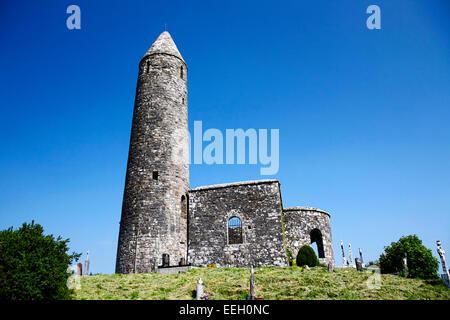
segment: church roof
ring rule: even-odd
[[[158,54],[168,54],[177,57],[183,61],[184,63],[184,60],[181,55],[177,48],[177,47],[168,31],[163,31],[151,46],[144,56],[145,57],[149,55]]]

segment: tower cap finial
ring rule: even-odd
[[[168,31],[163,31],[165,32],[162,32],[151,46],[144,56],[145,57],[149,55],[158,54],[167,54],[172,55],[179,58],[180,59],[184,62],[184,60],[181,55],[177,48],[177,47]]]

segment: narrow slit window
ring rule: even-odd
[[[153,172],[152,176],[153,180],[158,180],[158,171],[153,171]]]
[[[187,216],[187,200],[185,195],[182,195],[181,198],[181,216],[182,218],[186,218]]]
[[[184,76],[184,70],[182,65],[180,68],[180,76],[182,80]]]

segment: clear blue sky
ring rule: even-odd
[[[362,247],[366,261],[377,259],[384,247],[404,235],[417,234],[437,257],[435,241],[440,239],[445,250],[450,254],[450,35],[450,1],[349,0],[331,1],[153,1],[14,1],[0,2],[0,107],[0,230],[34,220],[44,226],[46,232],[71,239],[71,249],[81,252],[91,251],[91,272],[114,273],[117,242],[139,60],[164,28],[165,22],[188,66],[189,122],[191,133],[194,120],[203,120],[203,128],[276,128],[280,129],[280,171],[274,176],[261,176],[257,165],[190,165],[190,187],[227,182],[272,178],[280,180],[284,206],[307,206],[318,207],[331,213],[333,242],[337,266],[341,265],[339,241],[351,242],[355,252]],[[373,3],[381,7],[381,30],[367,30],[365,9]],[[67,30],[66,9],[72,3],[81,7],[81,30]]]

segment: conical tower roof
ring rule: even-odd
[[[167,54],[175,56],[179,58],[184,62],[184,60],[181,55],[176,46],[169,32],[165,31],[163,31],[151,46],[144,56],[145,57],[149,55],[156,54]]]

